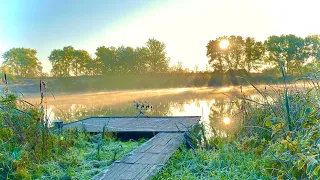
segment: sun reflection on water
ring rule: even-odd
[[[231,121],[229,117],[224,117],[223,121],[225,125],[226,123],[226,125],[230,124]]]

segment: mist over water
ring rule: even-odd
[[[56,95],[54,99],[51,95],[47,95],[47,103],[48,117],[50,121],[61,120],[65,122],[75,121],[93,116],[137,116],[139,113],[135,107],[134,101],[148,102],[153,106],[152,110],[146,112],[144,116],[202,116],[201,120],[210,132],[211,127],[218,129],[223,129],[227,128],[231,129],[236,127],[239,120],[240,99],[241,94],[239,85],[234,87],[212,88],[176,88],[166,89],[144,90],[115,91],[84,94]],[[260,97],[250,87],[244,87],[242,91],[252,99],[259,99]],[[226,125],[223,120],[226,117],[230,118],[230,123]],[[29,100],[33,102],[37,102],[37,98],[30,98]]]

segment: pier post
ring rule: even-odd
[[[59,130],[59,133],[63,132],[62,131],[63,125],[63,121],[57,120],[59,121],[54,121],[54,128]]]

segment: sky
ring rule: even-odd
[[[208,59],[206,55],[206,44],[211,40],[224,35],[240,35],[244,37],[252,36],[259,40],[266,40],[269,35],[293,34],[303,37],[313,34],[320,34],[320,28],[318,7],[320,7],[320,1],[315,0],[196,0],[64,0],[0,0],[0,54],[14,47],[34,48],[38,51],[38,59],[42,62],[45,72],[49,72],[51,67],[48,57],[52,49],[61,49],[65,46],[71,45],[77,49],[87,50],[93,57],[97,46],[130,46],[134,47],[143,46],[150,37],[165,43],[167,55],[171,58],[170,65],[177,64],[180,60],[185,68],[193,69],[195,65],[199,65],[199,69],[205,69]],[[4,61],[1,56],[0,62]]]

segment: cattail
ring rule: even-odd
[[[42,84],[45,90],[46,88],[47,90],[47,84],[43,81],[42,80]]]
[[[8,85],[7,76],[5,72],[4,76],[5,86],[4,88],[6,93],[8,92]]]
[[[41,97],[40,101],[41,105],[43,101],[43,97],[42,86],[42,80],[40,80],[39,83],[40,97]]]
[[[4,75],[4,78],[6,86],[8,85],[6,72]]]

